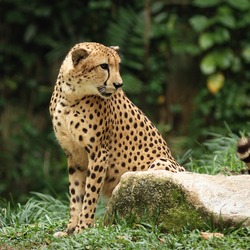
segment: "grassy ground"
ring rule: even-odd
[[[96,226],[85,231],[81,234],[62,238],[54,238],[53,233],[65,228],[67,221],[67,204],[46,195],[34,194],[32,198],[23,206],[19,206],[12,208],[6,203],[1,205],[7,209],[2,209],[1,216],[0,243],[0,249],[158,249],[238,249],[248,249],[250,245],[250,228],[240,229],[234,228],[221,230],[221,233],[225,233],[224,238],[212,238],[208,240],[202,239],[201,232],[197,230],[191,231],[184,228],[179,234],[162,232],[157,226],[150,224],[129,223],[121,220],[117,225],[103,226],[101,217],[97,218]],[[211,226],[210,232],[215,231]]]
[[[54,238],[53,234],[58,231],[62,231],[66,226],[68,218],[68,202],[58,200],[50,196],[41,194],[34,193],[25,205],[10,205],[10,203],[5,201],[0,201],[0,250],[7,249],[103,249],[191,249],[250,249],[250,228],[222,228],[219,230],[209,225],[202,231],[213,232],[219,232],[225,235],[221,238],[214,237],[206,240],[201,237],[201,231],[184,228],[180,233],[168,232],[162,232],[160,228],[153,224],[146,224],[142,222],[133,222],[119,221],[116,225],[102,226],[102,219],[103,209],[100,205],[95,227],[85,230],[82,234],[61,238]],[[215,134],[213,140],[208,141],[203,147],[205,152],[202,158],[196,160],[190,159],[187,165],[188,169],[197,172],[203,172],[212,174],[222,172],[229,174],[232,172],[237,174],[243,169],[244,165],[240,163],[235,155],[235,138],[231,137],[222,137]]]

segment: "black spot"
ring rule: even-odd
[[[83,138],[81,134],[79,137],[79,141],[83,141]]]
[[[94,186],[92,186],[91,189],[92,192],[96,192],[96,187]]]
[[[68,171],[70,175],[73,175],[75,172],[76,171],[75,168],[71,167],[70,166]]]
[[[96,178],[96,174],[94,173],[92,173],[91,176],[92,179],[95,179]]]
[[[75,126],[75,130],[76,129],[79,127],[80,123],[78,121]]]
[[[87,173],[87,177],[91,176],[90,175],[90,170],[88,168]]]
[[[87,133],[88,130],[85,128],[84,128],[81,130],[85,133]]]
[[[97,183],[101,183],[102,181],[102,177],[99,177],[97,181]]]
[[[95,139],[94,137],[91,137],[90,140],[92,143],[96,140]]]
[[[85,150],[89,153],[90,153],[90,151],[88,147],[84,147]]]
[[[94,167],[94,171],[98,171],[99,169],[99,165],[97,165]]]
[[[90,157],[93,161],[95,158],[95,153],[92,153]]]

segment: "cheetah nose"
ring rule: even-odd
[[[123,83],[113,83],[114,87],[117,89],[122,87],[123,85]]]

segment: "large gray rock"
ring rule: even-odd
[[[112,196],[108,204],[105,218],[106,222],[110,222],[114,220],[117,215],[128,219],[135,218],[140,221],[144,221],[153,220],[167,230],[178,230],[184,226],[188,226],[192,228],[204,228],[205,224],[212,223],[219,227],[240,226],[250,226],[250,175],[225,176],[221,175],[214,176],[184,172],[174,174],[163,170],[156,171],[134,172],[125,173],[122,177],[120,182],[113,192]]]

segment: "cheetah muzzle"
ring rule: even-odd
[[[122,174],[128,171],[141,171],[159,169],[176,172],[185,170],[175,161],[166,143],[156,128],[144,114],[127,97],[121,88],[123,83],[119,70],[120,59],[117,46],[109,47],[96,43],[81,43],[76,45],[71,49],[62,63],[51,99],[50,110],[54,131],[57,139],[67,156],[69,180],[70,206],[70,219],[66,231],[57,233],[56,235],[65,235],[80,231],[93,225],[97,202],[101,193],[109,197],[119,181]]]

